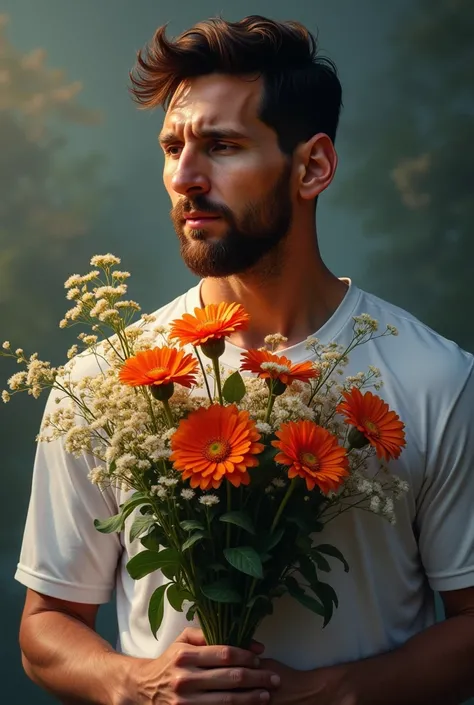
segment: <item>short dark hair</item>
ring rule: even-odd
[[[172,41],[166,37],[166,25],[158,28],[145,53],[141,50],[137,52],[137,63],[130,75],[132,86],[130,90],[134,99],[143,109],[161,106],[166,110],[176,90],[183,80],[214,73],[262,77],[264,88],[259,118],[276,132],[280,147],[285,154],[292,154],[296,146],[320,132],[325,133],[334,141],[339,120],[342,91],[336,67],[330,59],[317,55],[317,40],[302,24],[294,21],[280,22],[254,15],[237,22],[228,22],[219,17],[206,20],[185,31]]]

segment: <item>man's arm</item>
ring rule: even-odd
[[[98,606],[73,603],[48,597],[29,590],[20,630],[20,643],[25,671],[35,683],[51,693],[65,705],[156,705],[179,702],[183,705],[220,705],[225,702],[234,705],[261,705],[270,700],[270,693],[280,686],[280,679],[275,673],[260,667],[260,661],[256,655],[261,652],[261,645],[254,644],[250,651],[228,646],[207,646],[201,630],[188,628],[157,659],[132,657],[119,654],[93,630]]]
[[[98,705],[110,705],[115,701],[113,692],[119,693],[129,657],[123,656],[114,651],[112,647],[94,631],[98,605],[72,603],[44,596],[28,589],[20,630],[20,643],[23,667],[32,681],[58,698],[67,705],[94,703]]]
[[[407,641],[404,645],[389,653],[342,665],[298,673],[296,679],[294,670],[282,666],[278,669],[273,660],[264,660],[263,665],[278,672],[282,680],[281,688],[272,698],[272,705],[458,705],[474,695],[474,587],[441,594],[445,608],[446,620],[429,628]],[[295,687],[299,688],[299,695],[295,694]]]

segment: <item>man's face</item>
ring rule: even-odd
[[[225,277],[252,269],[285,238],[292,220],[291,165],[279,148],[276,133],[258,119],[262,87],[261,79],[251,80],[214,74],[193,79],[177,92],[166,114],[160,141],[165,154],[164,183],[172,202],[171,218],[180,241],[181,254],[187,267],[200,277]]]

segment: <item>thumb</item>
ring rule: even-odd
[[[206,646],[206,641],[203,633],[201,629],[196,628],[188,627],[177,637],[175,641],[179,643],[183,643],[195,646]]]

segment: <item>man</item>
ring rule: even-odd
[[[310,357],[304,340],[315,334],[322,342],[350,340],[354,315],[364,313],[398,328],[398,338],[380,339],[355,351],[350,368],[357,372],[372,364],[380,368],[385,384],[382,393],[406,424],[407,447],[393,469],[409,483],[410,491],[398,505],[396,527],[363,512],[348,512],[326,528],[326,538],[344,553],[352,569],[348,575],[334,568],[330,578],[340,598],[340,609],[324,631],[319,618],[283,597],[259,630],[251,651],[205,646],[200,630],[186,628],[185,617],[167,608],[156,642],[150,633],[146,616],[148,598],[161,579],[157,573],[133,582],[124,567],[136,546],[128,544],[128,537],[97,534],[91,520],[115,513],[121,498],[119,490],[98,491],[87,481],[88,458],[72,459],[59,442],[39,445],[24,544],[16,578],[29,588],[19,636],[25,670],[32,679],[66,703],[129,704],[251,704],[270,700],[277,705],[427,705],[459,703],[474,693],[474,437],[471,429],[474,409],[473,357],[426,327],[409,314],[358,289],[349,279],[339,279],[326,268],[319,254],[314,214],[317,197],[332,183],[337,163],[334,142],[341,102],[341,89],[333,64],[318,57],[314,40],[302,25],[251,17],[234,24],[219,19],[203,22],[171,42],[159,28],[147,56],[139,54],[139,68],[133,79],[133,96],[145,107],[164,105],[166,112],[160,142],[165,154],[164,182],[172,203],[172,217],[186,265],[201,278],[198,285],[157,312],[158,323],[165,324],[197,306],[223,301],[240,301],[252,317],[249,331],[231,337],[222,361],[231,368],[239,365],[241,350],[260,346],[265,335],[278,331],[287,337],[286,354],[295,362]],[[116,588],[120,639],[117,652],[93,631],[98,606],[109,599]],[[435,625],[433,589],[441,592],[448,620]],[[89,374],[90,357],[80,362],[79,374]]]

